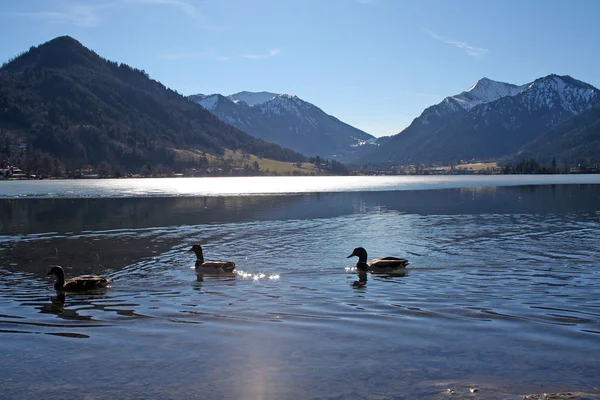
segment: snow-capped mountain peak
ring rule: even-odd
[[[249,105],[249,106],[253,106],[264,103],[278,96],[278,94],[264,91],[262,92],[253,92],[244,91],[227,96],[230,99],[235,102],[242,101]]]
[[[376,162],[380,160],[401,164],[430,163],[452,163],[458,160],[495,160],[519,155],[529,143],[534,143],[530,156],[577,158],[589,156],[598,145],[589,145],[583,138],[597,142],[597,121],[596,114],[600,108],[600,90],[588,84],[567,76],[560,76],[552,74],[520,86],[494,81],[484,78],[460,95],[447,97],[441,102],[428,108],[406,128],[398,134],[380,143],[384,144],[359,160],[363,162]],[[550,145],[559,135],[561,146]]]
[[[520,86],[502,82],[495,81],[485,77],[478,81],[467,90],[457,95],[447,97],[440,103],[426,109],[419,118],[422,124],[427,124],[431,123],[431,118],[436,118],[462,111],[469,111],[478,105],[490,103],[507,96],[515,96],[521,92],[527,85]]]
[[[190,101],[198,103],[223,121],[258,138],[263,139],[311,156],[318,155],[339,160],[357,151],[356,143],[368,142],[374,139],[372,135],[351,126],[326,113],[318,107],[292,94],[277,94],[269,92],[241,92],[225,97],[217,94],[208,96],[202,95],[193,95],[188,97]]]
[[[599,90],[588,84],[567,76],[560,76],[553,74],[542,78],[537,79],[533,82],[527,85],[521,94],[523,99],[529,109],[538,109],[543,107],[552,108],[558,107],[563,109],[574,115],[579,113],[589,108],[600,100],[600,95]]]
[[[219,94],[203,95],[205,94],[197,94],[189,96],[190,100],[201,105],[207,110],[210,111],[214,110],[218,105],[219,102],[225,102],[232,101]]]
[[[205,109],[210,110],[214,109],[219,99],[218,95],[214,94],[213,95],[207,96],[199,102]]]
[[[577,80],[569,76],[560,76],[552,74],[523,85],[515,85],[496,81],[486,78],[481,79],[467,90],[458,95],[446,97],[443,101],[426,109],[416,120],[420,126],[433,124],[439,128],[438,124],[443,124],[447,119],[464,113],[484,115],[495,110],[511,116],[508,121],[503,123],[506,127],[511,126],[521,126],[522,122],[516,122],[511,118],[522,110],[526,110],[530,113],[540,111],[544,113],[551,111],[547,118],[546,127],[554,126],[569,116],[577,115],[600,101],[600,91],[589,84]]]
[[[279,115],[283,113],[291,113],[302,119],[302,114],[310,109],[314,109],[323,112],[315,106],[302,100],[295,95],[285,94],[281,94],[258,106],[264,114],[265,113]]]
[[[519,86],[502,82],[494,81],[485,77],[475,83],[472,87],[458,95],[452,97],[462,107],[466,110],[469,110],[477,105],[491,102],[507,96],[515,96],[524,89],[527,85]]]

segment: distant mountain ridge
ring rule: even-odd
[[[29,144],[27,148],[52,157],[57,162],[67,164],[90,165],[109,164],[137,172],[141,166],[163,165],[174,166],[181,159],[182,151],[205,153],[221,157],[226,149],[241,150],[262,157],[293,162],[303,160],[304,156],[280,146],[257,139],[221,121],[201,107],[149,77],[144,71],[104,59],[69,36],[62,36],[35,47],[3,65],[0,69],[0,140]],[[191,156],[184,163],[192,164],[191,159],[197,159]]]
[[[208,95],[200,94],[188,96],[189,100],[199,104],[225,122],[258,138],[281,145],[310,156],[320,156],[345,161],[361,146],[376,141],[373,136],[349,125],[326,113],[316,106],[294,95],[265,92],[240,92],[227,96],[216,94]]]
[[[268,92],[251,92],[243,91],[231,95],[225,96],[218,94],[207,95],[201,94],[189,95],[187,98],[201,105],[206,109],[210,111],[216,107],[216,102],[219,97],[224,97],[235,103],[242,102],[249,106],[254,106],[258,104],[261,104],[278,96],[279,94]]]
[[[370,163],[383,165],[429,163],[455,164],[462,160],[493,160],[529,156],[544,160],[555,158],[583,163],[600,162],[600,93],[597,88],[569,76],[547,75],[524,85],[514,85],[483,78],[467,90],[428,108],[398,135],[378,139],[333,117],[314,105],[293,95],[268,92],[241,92],[228,96],[217,94],[185,97],[153,80],[144,71],[104,59],[71,37],[64,36],[35,47],[2,65],[0,69],[0,159],[7,159],[19,152],[24,159],[40,159],[46,164],[58,163],[81,169],[87,165],[118,165],[125,171],[139,171],[141,167],[196,165],[208,155],[225,162],[223,156],[228,149],[265,158],[293,162],[305,160],[304,155],[319,156],[345,162]]]
[[[552,74],[524,85],[514,85],[483,78],[468,90],[458,95],[448,97],[438,104],[428,108],[403,131],[386,139],[385,145],[359,157],[359,162],[410,164],[415,163],[457,163],[461,160],[499,159],[517,154],[522,147],[564,122],[600,103],[600,92],[592,86],[568,76],[560,76]]]

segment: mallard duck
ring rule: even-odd
[[[365,249],[360,247],[354,249],[352,253],[347,258],[357,256],[359,259],[356,266],[359,271],[370,271],[374,273],[387,273],[399,271],[406,267],[410,263],[406,259],[394,257],[385,257],[374,259],[367,263],[367,253]]]
[[[233,273],[236,266],[235,262],[231,261],[217,261],[213,260],[209,261],[205,261],[203,255],[203,250],[200,244],[196,244],[188,251],[196,254],[197,259],[195,265],[195,269],[199,276],[205,274],[222,274]]]
[[[107,277],[92,275],[88,275],[80,276],[65,280],[65,274],[61,266],[53,266],[46,276],[52,275],[56,275],[56,281],[54,285],[54,288],[59,291],[81,291],[105,288],[111,282]]]

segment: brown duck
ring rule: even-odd
[[[369,271],[373,273],[388,273],[402,271],[410,262],[406,259],[394,257],[387,257],[377,258],[367,262],[367,253],[365,249],[361,247],[357,247],[353,251],[347,258],[357,256],[359,259],[356,266],[359,271]]]
[[[65,274],[61,266],[53,266],[46,276],[52,275],[56,275],[56,281],[53,287],[58,291],[82,291],[105,288],[112,282],[107,278],[103,276],[89,275],[78,276],[67,280],[65,278]]]
[[[223,274],[229,274],[234,272],[236,266],[235,262],[231,261],[226,261],[216,260],[206,261],[203,256],[203,250],[201,245],[197,244],[187,251],[196,253],[197,259],[195,265],[195,269],[198,275],[202,276],[205,274],[210,274],[214,275]]]

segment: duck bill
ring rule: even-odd
[[[353,253],[349,255],[345,258],[350,258],[356,255]]]

